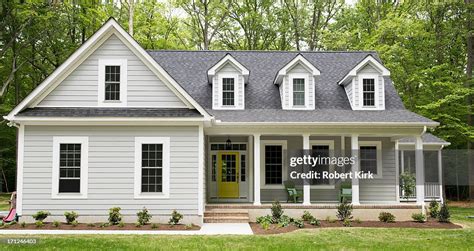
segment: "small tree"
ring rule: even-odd
[[[446,202],[445,201],[442,205],[438,215],[438,221],[441,222],[450,222],[450,214],[448,206]]]
[[[405,172],[400,176],[401,180],[401,184],[403,193],[403,197],[408,201],[409,197],[413,196],[414,194],[414,190],[416,185],[416,181],[414,175],[408,172]]]
[[[183,215],[179,213],[175,210],[173,210],[173,211],[170,218],[168,223],[171,225],[175,225],[177,224],[183,219]]]
[[[109,209],[109,217],[108,219],[110,224],[113,225],[117,225],[122,220],[122,216],[120,212],[121,208],[119,207],[114,207]]]
[[[33,218],[37,221],[41,221],[41,222],[45,220],[47,217],[51,215],[50,212],[46,211],[38,211],[37,213],[32,215]]]
[[[274,222],[279,222],[280,219],[283,214],[283,210],[279,201],[276,201],[272,203],[272,205],[271,209],[272,215]]]
[[[436,200],[432,200],[429,205],[429,214],[431,218],[437,218],[439,214],[440,207],[439,204]]]
[[[337,207],[337,218],[342,221],[349,220],[353,218],[352,213],[353,208],[352,204],[348,203],[346,199],[344,199],[342,203],[340,203]]]
[[[141,225],[146,225],[151,220],[152,216],[146,208],[144,207],[142,210],[137,213],[138,219],[138,223]]]
[[[71,224],[72,222],[76,221],[77,217],[78,219],[78,214],[76,212],[72,211],[70,212],[65,212],[64,215],[66,219],[67,224]]]

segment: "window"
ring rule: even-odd
[[[265,184],[282,184],[283,176],[283,145],[265,145]]]
[[[80,193],[80,179],[81,157],[81,144],[60,144],[60,149],[59,180],[59,193]]]
[[[212,154],[211,159],[212,157],[212,165],[211,176],[211,180],[215,182],[216,181],[217,161],[217,156],[216,154]]]
[[[112,107],[115,106],[126,106],[127,102],[127,59],[99,59],[98,68],[98,106]]]
[[[111,66],[107,65],[106,67],[105,65],[105,100],[108,101],[116,101],[120,100],[120,66]]]
[[[135,137],[135,198],[169,198],[169,193],[169,138],[153,137]]]
[[[142,193],[151,192],[162,192],[162,185],[163,149],[163,144],[142,144],[142,169],[141,180],[142,178],[141,191]]]
[[[371,106],[371,107],[375,106],[375,79],[371,78],[370,79],[364,78],[363,81],[363,106]]]
[[[312,155],[316,157],[322,157],[320,158],[330,157],[330,146],[328,145],[313,145],[312,148]],[[321,163],[313,167],[313,171],[317,171],[317,172],[321,173],[325,171],[330,171],[330,164],[329,162],[327,163]],[[329,184],[330,179],[325,179],[319,178],[321,179],[311,179],[311,185],[314,185]]]
[[[241,162],[241,172],[240,174],[241,178],[241,182],[245,182],[246,180],[246,156],[245,154],[241,154],[240,158]]]
[[[223,89],[222,104],[225,106],[233,106],[235,103],[235,99],[234,94],[235,96],[234,90],[235,92],[235,87],[234,83],[235,79],[233,78],[223,78],[222,81],[222,91]]]
[[[360,170],[365,172],[369,172],[369,171],[373,173],[375,177],[382,177],[382,145],[380,141],[360,141],[359,144],[359,158]]]
[[[88,137],[53,137],[53,155],[52,186],[52,198],[87,198],[88,163]]]
[[[305,79],[303,78],[294,78],[293,81],[293,105],[296,106],[304,106],[305,104]]]

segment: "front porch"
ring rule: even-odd
[[[436,181],[425,182],[424,154],[417,154],[424,150],[421,136],[402,132],[394,133],[360,130],[358,134],[336,133],[313,133],[307,128],[300,130],[300,133],[292,133],[292,128],[279,133],[271,132],[277,130],[269,128],[252,134],[238,132],[242,129],[232,129],[221,131],[215,129],[206,133],[206,201],[207,207],[216,205],[222,207],[236,205],[242,208],[261,209],[268,209],[271,202],[277,200],[283,203],[285,207],[299,209],[308,207],[314,209],[334,208],[341,198],[341,184],[348,184],[352,194],[351,201],[353,205],[365,209],[378,206],[387,207],[407,206],[412,207],[420,206],[423,202],[435,199],[442,200],[441,176]],[[288,180],[288,151],[297,149],[314,150],[334,156],[348,156],[352,154],[357,155],[360,149],[374,149],[373,159],[365,158],[362,167],[360,161],[352,165],[341,167],[328,165],[317,167],[330,171],[351,171],[370,170],[377,173],[376,178],[372,180],[360,180],[356,177],[349,180],[322,181],[306,185],[295,185],[296,190],[301,191],[301,196],[296,203],[285,203],[289,201],[288,193],[284,182]],[[400,175],[407,162],[399,147],[407,150],[412,147],[421,151],[414,151],[412,167],[417,178],[416,193],[407,200],[403,197],[403,193],[400,188]],[[405,137],[414,137],[414,142],[411,146],[399,144],[398,140]],[[441,173],[441,165],[437,164],[435,172],[437,176]]]

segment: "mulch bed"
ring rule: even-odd
[[[89,224],[84,223],[80,223],[76,226],[74,226],[62,223],[56,228],[51,222],[45,222],[43,227],[38,228],[34,223],[27,224],[23,227],[19,224],[4,226],[0,229],[3,230],[21,230],[26,229],[33,230],[155,230],[159,231],[168,230],[199,230],[201,227],[194,225],[184,225],[180,224],[176,225],[160,224],[156,224],[157,228],[152,228],[152,224],[148,224],[143,226],[138,227],[131,223],[126,223],[122,228],[117,225],[100,227],[102,223],[95,223],[94,226],[89,226]]]
[[[359,223],[355,222],[351,222],[351,227],[383,228],[410,228],[433,229],[455,229],[462,228],[461,226],[451,223],[442,223],[435,220],[429,220],[424,223],[420,223],[412,221],[400,221],[392,223],[386,223],[378,221],[363,221]],[[332,223],[325,220],[321,220],[321,225],[317,226],[311,225],[305,221],[304,228],[298,228],[292,224],[286,227],[280,227],[276,224],[270,225],[269,229],[266,230],[261,227],[260,224],[254,223],[249,223],[254,233],[258,235],[275,234],[291,232],[296,230],[303,229],[327,228],[344,227],[342,221],[337,221]]]

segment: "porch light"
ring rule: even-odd
[[[232,142],[229,137],[226,142],[226,149],[229,150],[232,148]]]

